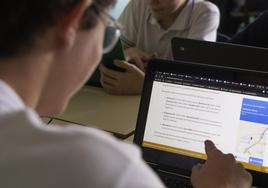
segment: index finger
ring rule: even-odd
[[[210,155],[211,156],[213,153],[218,152],[216,153],[221,153],[221,151],[217,149],[217,148],[213,142],[209,140],[206,140],[205,143],[205,149],[208,159]]]

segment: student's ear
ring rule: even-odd
[[[69,48],[72,46],[75,40],[80,21],[84,13],[84,12],[92,2],[92,0],[81,0],[75,5],[58,20],[56,28],[57,30],[57,45],[58,45],[62,48],[68,49]]]

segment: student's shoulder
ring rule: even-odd
[[[36,113],[30,110],[26,110],[8,115],[1,119],[0,123],[8,124],[5,129],[10,132],[16,128],[17,131],[12,131],[18,135],[9,138],[4,138],[7,143],[11,140],[16,143],[13,148],[15,152],[19,148],[23,148],[23,151],[29,152],[16,152],[16,156],[12,156],[10,160],[16,161],[16,164],[21,164],[27,166],[27,172],[21,176],[27,178],[35,175],[42,178],[42,182],[30,181],[25,184],[34,185],[40,183],[47,187],[46,183],[52,180],[57,183],[57,187],[119,187],[115,185],[121,184],[126,185],[130,183],[139,187],[139,182],[131,182],[137,180],[132,178],[134,174],[137,178],[146,177],[145,180],[141,180],[141,184],[145,183],[151,185],[153,181],[160,185],[159,181],[144,163],[142,160],[140,151],[137,147],[119,140],[107,133],[93,128],[88,128],[76,125],[72,125],[65,127],[55,125],[45,126],[38,117]],[[38,170],[42,169],[42,173],[36,174]],[[15,126],[19,121],[21,126]],[[23,186],[26,187],[37,187],[35,186]],[[27,158],[27,160],[20,160],[23,159]]]
[[[216,5],[211,2],[203,0],[194,0],[195,4],[194,5],[194,11],[196,12],[203,13],[207,12],[208,13],[220,14],[219,9]]]
[[[72,147],[78,148],[78,159],[76,162],[80,163],[84,172],[92,173],[92,169],[86,168],[89,166],[94,166],[96,171],[102,176],[94,176],[91,182],[95,182],[96,185],[102,185],[100,187],[142,187],[140,186],[149,187],[163,187],[162,184],[157,177],[152,171],[144,162],[141,155],[141,151],[135,146],[119,140],[107,133],[96,129],[86,128],[78,129],[71,131],[75,132],[73,137],[71,140],[77,144],[72,145]],[[81,153],[85,154],[81,159]],[[102,182],[104,178],[107,182]]]
[[[35,143],[36,145],[45,143],[52,147],[47,147],[48,149],[58,147],[64,153],[63,151],[68,151],[72,150],[72,154],[74,158],[81,157],[78,152],[83,152],[84,156],[89,154],[92,158],[99,155],[107,156],[105,155],[109,153],[110,156],[120,157],[126,161],[132,160],[133,156],[140,157],[140,152],[138,148],[130,144],[125,143],[117,139],[108,133],[94,128],[90,128],[72,124],[64,126],[53,125],[47,126],[39,119],[34,111],[30,110],[24,110],[17,113],[13,113],[13,115],[8,122],[12,124],[11,120],[16,122],[19,118],[21,124],[25,124],[22,130],[28,134],[35,134]],[[87,157],[83,157],[80,160],[86,159]],[[59,151],[56,155],[60,155]],[[11,118],[15,116],[17,118]],[[92,153],[96,154],[93,156]]]
[[[90,157],[95,157],[91,155],[95,152],[95,156],[105,156],[109,155],[110,159],[114,158],[118,158],[123,163],[128,163],[136,158],[140,158],[141,154],[140,150],[136,146],[121,141],[114,137],[110,134],[106,132],[93,128],[79,127],[75,126],[71,126],[66,128],[61,131],[61,135],[67,143],[68,147],[73,147],[76,151],[77,147],[79,151],[83,151],[86,155],[90,155]],[[104,161],[101,162],[106,162],[106,159],[101,157]]]
[[[16,114],[16,120],[20,120],[21,124],[25,124],[21,129],[27,134],[35,135],[35,146],[42,145],[47,145],[46,149],[48,154],[53,156],[56,158],[64,158],[65,153],[70,153],[72,160],[83,161],[88,163],[93,161],[101,163],[99,165],[106,163],[108,164],[110,160],[107,159],[118,159],[123,164],[128,164],[135,160],[141,160],[141,153],[139,149],[135,146],[121,141],[117,139],[108,133],[94,128],[90,128],[76,125],[60,126],[55,125],[47,126],[44,125],[37,116],[32,110],[26,110]],[[49,152],[55,149],[56,147],[59,152]],[[10,119],[8,123],[11,123]]]
[[[136,146],[121,141],[115,138],[109,134],[99,130],[91,128],[67,128],[64,133],[66,142],[64,145],[68,147],[67,151],[71,151],[73,156],[70,163],[76,163],[80,170],[82,174],[92,174],[92,166],[97,173],[102,175],[98,176],[93,175],[88,177],[93,184],[101,186],[97,187],[113,187],[112,185],[117,184],[122,181],[129,181],[129,175],[125,175],[130,171],[140,172],[139,170],[144,171],[147,167],[143,164],[140,150]],[[102,182],[103,178],[108,180]]]

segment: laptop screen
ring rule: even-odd
[[[191,159],[206,159],[204,144],[204,140],[211,140],[225,153],[231,153],[235,155],[236,159],[244,165],[244,167],[250,170],[263,173],[268,173],[268,85],[266,85],[268,78],[268,74],[222,68],[181,63],[171,64],[162,61],[151,63],[145,82],[143,100],[141,106],[140,112],[146,114],[138,121],[143,128],[138,128],[137,134],[142,134],[138,143],[146,150],[154,150],[161,151],[163,155],[158,155],[158,161],[162,161],[159,157],[165,158],[163,153],[171,153],[177,156],[184,156],[184,160]]]

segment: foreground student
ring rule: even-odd
[[[78,127],[62,128],[58,127],[46,127],[36,112],[43,115],[58,115],[63,112],[69,100],[79,88],[83,85],[94,70],[101,58],[104,31],[109,19],[104,12],[107,6],[111,4],[111,0],[48,0],[44,1],[28,0],[1,0],[0,5],[1,19],[0,42],[0,146],[1,150],[0,159],[0,187],[7,188],[86,188],[90,187],[99,188],[135,188],[150,187],[155,188],[164,187],[158,178],[142,160],[139,150],[134,146],[119,141],[105,133],[94,129]],[[192,183],[196,188],[235,187],[250,187],[251,177],[242,167],[236,164],[233,155],[223,155],[211,142],[206,142],[206,150],[209,160],[202,166],[197,166],[193,168]],[[216,173],[220,168],[222,173]],[[106,45],[106,49],[112,47]]]
[[[106,91],[112,94],[140,94],[142,89],[144,77],[144,67],[143,63],[145,63],[152,58],[156,57],[168,59],[173,59],[171,47],[171,41],[173,37],[178,37],[212,41],[216,41],[217,29],[219,24],[220,14],[218,8],[213,4],[207,1],[201,0],[131,0],[119,19],[120,23],[124,26],[123,33],[121,38],[126,48],[125,52],[131,62],[136,62],[132,64],[122,61],[116,61],[116,65],[128,71],[124,72],[118,72],[110,70],[103,66],[101,68],[102,77],[101,81],[103,86]]]

